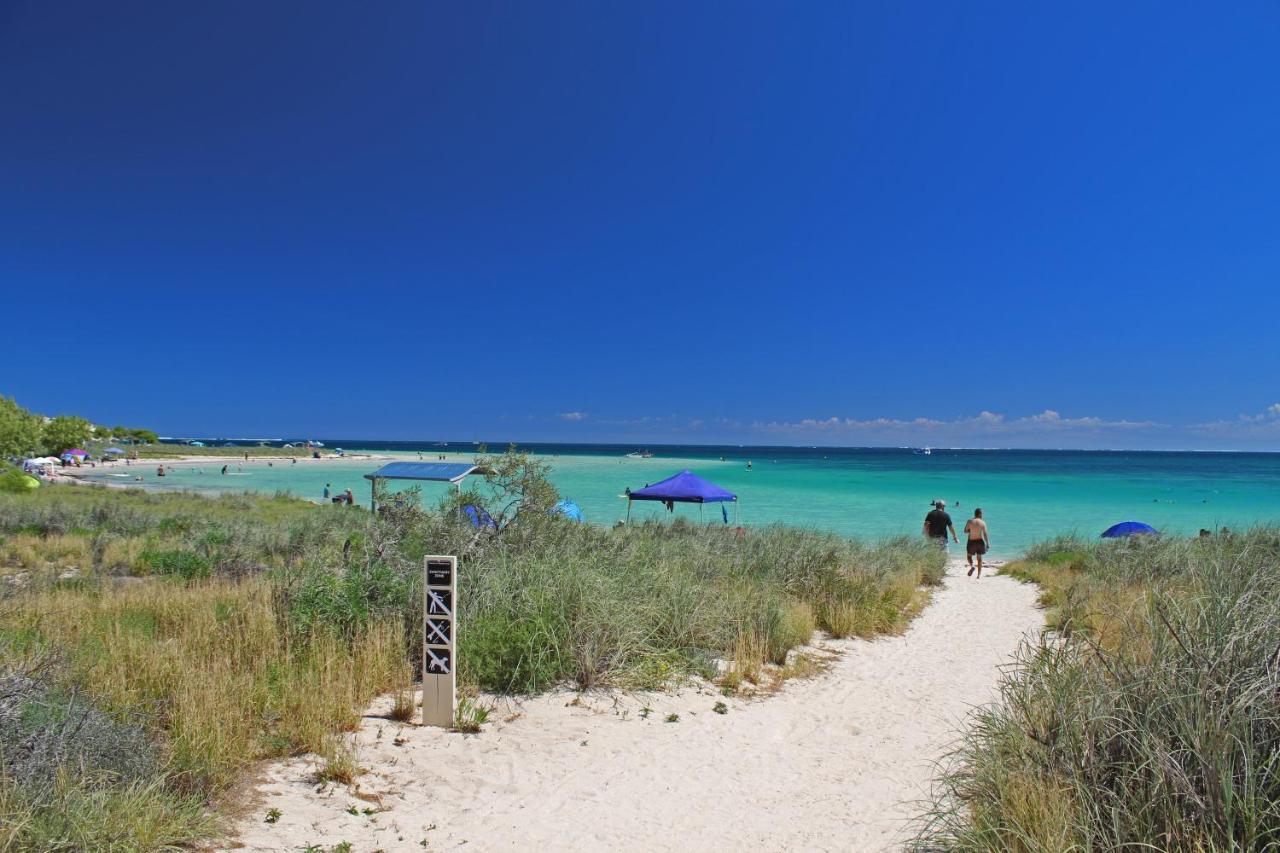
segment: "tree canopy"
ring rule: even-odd
[[[58,455],[69,449],[83,447],[93,438],[105,439],[114,438],[154,444],[159,438],[153,430],[123,427],[96,427],[87,419],[74,415],[62,415],[46,420],[43,416],[31,412],[23,407],[14,399],[0,395],[0,459],[9,458],[15,459],[40,453]]]
[[[13,399],[0,395],[0,458],[18,457],[34,453],[42,446],[42,417],[33,414],[21,406]]]

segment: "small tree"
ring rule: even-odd
[[[20,457],[34,453],[41,447],[42,432],[42,419],[24,408],[11,398],[0,396],[0,458]]]
[[[92,424],[82,417],[62,415],[54,418],[44,425],[43,434],[43,441],[46,451],[52,455],[58,455],[69,449],[80,447],[86,443],[91,435]]]
[[[476,458],[476,465],[483,469],[486,484],[493,493],[491,513],[500,529],[519,514],[547,515],[559,499],[559,495],[549,478],[551,467],[549,463],[533,458],[528,452],[519,451],[513,443],[502,455],[488,455],[483,447]]]

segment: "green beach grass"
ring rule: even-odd
[[[917,841],[921,849],[1036,851],[1140,849],[1217,851],[1272,849],[1280,844],[1280,528],[1259,528],[1248,532],[1191,539],[1142,537],[1102,543],[1058,540],[1038,547],[1002,571],[1039,585],[1052,631],[1039,645],[1028,645],[1001,684],[1001,704],[980,713],[943,775],[931,819]]]
[[[0,496],[0,566],[5,592],[0,632],[0,847],[8,849],[156,849],[192,843],[217,831],[217,809],[254,761],[304,753],[323,755],[325,778],[346,779],[358,770],[336,736],[354,728],[371,697],[409,686],[419,666],[422,555],[429,553],[461,554],[460,675],[464,692],[533,693],[557,686],[663,688],[695,676],[719,678],[725,691],[749,680],[820,630],[839,636],[899,632],[927,599],[926,587],[941,580],[943,557],[921,543],[901,539],[868,546],[827,534],[779,527],[747,531],[656,523],[609,529],[573,523],[540,510],[523,512],[498,535],[478,535],[449,509],[423,510],[409,504],[372,519],[365,510],[311,504],[283,496],[161,494],[68,485]]]

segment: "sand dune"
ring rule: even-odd
[[[311,843],[328,847],[346,840],[357,851],[444,849],[515,850],[874,850],[899,846],[933,775],[933,763],[944,753],[971,706],[992,700],[997,671],[1022,637],[1042,625],[1033,588],[999,576],[972,581],[954,560],[944,587],[903,636],[867,641],[824,641],[819,647],[839,653],[828,672],[814,678],[790,682],[774,697],[751,700],[724,698],[711,687],[671,695],[555,694],[500,705],[482,734],[470,736],[399,724],[377,716],[390,702],[381,699],[356,735],[360,764],[369,770],[353,789],[310,782],[315,763],[303,758],[269,766],[251,810],[237,826],[234,845],[254,850],[296,850]],[[282,813],[274,825],[262,819],[271,807]],[[727,714],[712,711],[723,700]]]

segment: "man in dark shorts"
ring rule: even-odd
[[[948,546],[947,537],[949,532],[951,539],[958,544],[958,538],[951,517],[945,511],[945,501],[937,500],[934,504],[934,508],[925,517],[923,528],[923,534],[945,552]]]
[[[975,570],[974,557],[977,558],[976,570],[978,579],[980,579],[983,566],[983,555],[989,550],[989,541],[988,530],[981,508],[975,508],[973,517],[967,522],[964,528],[967,535],[966,558],[969,566],[968,575],[973,576]]]

